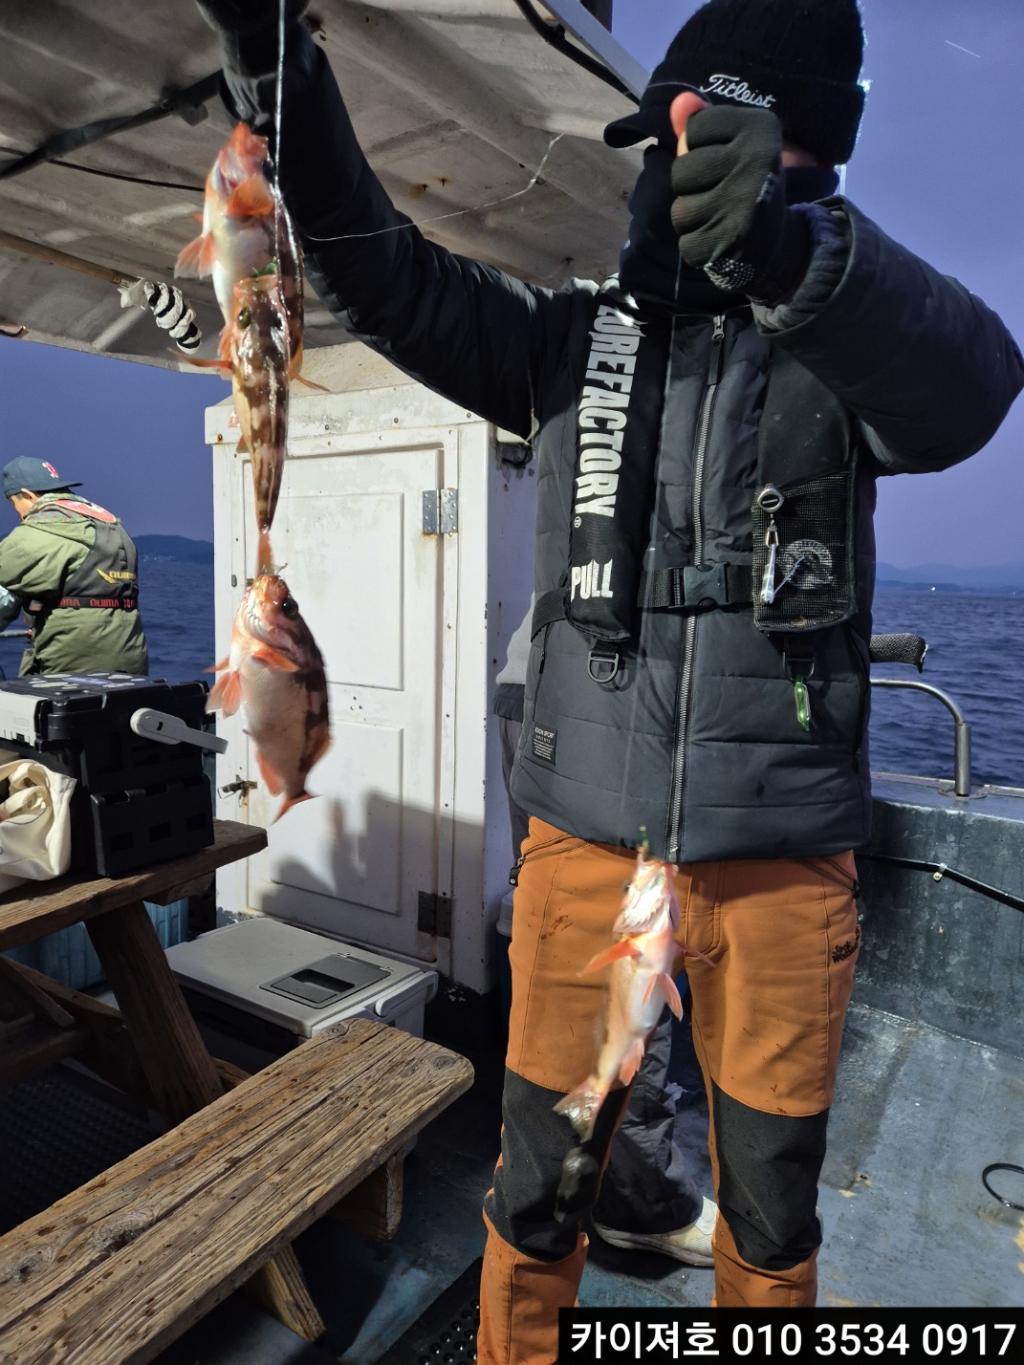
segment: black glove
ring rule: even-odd
[[[278,53],[279,0],[196,0],[200,14],[220,39],[226,68],[244,75],[260,75],[277,68]],[[300,19],[310,0],[285,0],[286,26]]]
[[[697,111],[686,124],[687,153],[677,157],[672,166],[673,207],[670,213],[683,258],[690,267],[703,270],[717,287],[725,291],[743,293],[756,301],[775,304],[791,297],[804,277],[811,253],[810,232],[804,215],[787,207],[785,177],[781,161],[783,128],[771,111],[722,105]]]

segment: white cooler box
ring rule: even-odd
[[[425,1006],[437,991],[437,973],[273,919],[257,917],[221,928],[169,949],[166,956],[212,1053],[252,1073],[329,1026],[354,1018],[376,1019],[422,1037]]]

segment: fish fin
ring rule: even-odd
[[[236,713],[241,703],[242,697],[241,674],[236,670],[224,673],[215,684],[208,697],[207,706],[208,711],[220,710],[226,718]]]
[[[268,666],[287,672],[296,672],[300,671],[300,665],[287,655],[266,644],[262,644],[251,651],[251,657],[255,660]]]
[[[323,393],[331,393],[332,391],[326,387],[311,380],[310,380],[300,373],[295,373],[291,376],[294,380],[308,388]]]
[[[244,431],[240,431],[240,433],[236,448],[237,453],[241,454],[250,453],[250,448]]]
[[[232,193],[227,204],[227,213],[233,217],[264,217],[274,212],[274,200],[263,174],[253,174],[238,185]]]
[[[218,356],[226,362],[230,362],[230,337],[231,329],[229,325],[225,325],[220,331],[218,341]]]
[[[676,1019],[681,1021],[683,1017],[683,1008],[681,998],[675,981],[669,974],[665,973],[656,979],[664,995],[669,1008]]]
[[[278,821],[293,807],[304,802],[314,799],[314,794],[304,791],[293,797],[287,797],[281,806],[274,820],[274,824]]]
[[[195,211],[193,215],[195,221],[202,225],[204,221],[204,215],[203,211]]]
[[[281,794],[284,788],[283,781],[264,754],[257,749],[256,756],[258,765],[263,782],[272,796],[277,796]]]
[[[223,671],[229,667],[229,656],[225,656],[221,661],[206,669],[205,672],[212,673],[217,673]]]
[[[174,273],[175,277],[196,278],[204,278],[212,272],[216,257],[216,243],[212,233],[205,233],[198,236],[185,246],[179,254],[175,264]]]
[[[624,939],[593,957],[580,975],[599,971],[615,962],[625,958],[641,956],[641,951],[631,939]]]
[[[204,358],[196,358],[185,356],[179,352],[168,348],[170,354],[180,361],[189,366],[197,368],[206,368],[217,369],[227,374],[231,367],[228,361],[220,359]]]
[[[643,1041],[637,1040],[632,1045],[626,1055],[620,1067],[619,1078],[623,1085],[627,1086],[631,1084],[643,1060],[645,1048]]]
[[[554,1106],[554,1112],[569,1120],[581,1141],[589,1141],[593,1134],[599,1112],[607,1096],[607,1092],[595,1076],[589,1076],[585,1082],[566,1096]]]

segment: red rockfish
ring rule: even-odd
[[[581,1141],[589,1141],[602,1105],[615,1084],[630,1085],[643,1059],[646,1041],[668,1003],[677,1018],[682,1018],[682,1005],[672,972],[682,950],[676,938],[680,923],[680,910],[675,887],[675,869],[671,864],[646,858],[649,847],[645,842],[639,850],[636,870],[613,930],[621,940],[595,957],[583,971],[592,973],[611,965],[605,1034],[594,1073],[555,1106],[555,1111],[570,1119]]]
[[[298,803],[311,798],[306,786],[307,775],[330,745],[327,685],[322,656],[284,580],[278,575],[260,575],[247,590],[234,620],[229,656],[214,667],[221,675],[212,689],[206,709],[219,710],[229,717],[243,706],[249,735],[254,745],[261,774],[270,794],[284,796],[277,820]]]
[[[178,277],[212,277],[215,293],[226,322],[230,327],[235,285],[275,265],[289,322],[292,377],[298,377],[302,363],[303,337],[303,282],[300,252],[282,199],[265,174],[268,151],[267,139],[255,135],[245,123],[239,123],[215,160],[207,178],[201,234],[181,251],[174,271]]]

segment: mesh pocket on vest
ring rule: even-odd
[[[852,546],[852,479],[848,472],[840,472],[781,489],[784,501],[772,514],[756,502],[752,508],[753,545],[754,621],[761,631],[791,633],[817,630],[839,623],[853,614],[855,603]],[[778,534],[774,579],[775,597],[771,604],[761,600],[761,590],[770,559],[769,539],[773,520]]]

